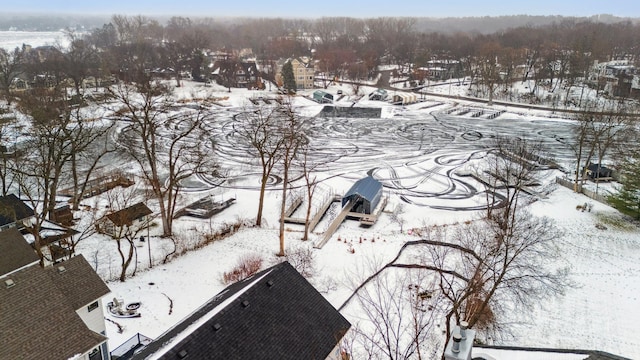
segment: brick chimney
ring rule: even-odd
[[[468,329],[468,323],[462,320],[459,325],[455,326],[451,336],[445,348],[444,357],[445,360],[471,360],[473,343],[475,336],[475,331]]]

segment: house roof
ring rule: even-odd
[[[231,285],[224,290],[191,315],[136,354],[133,359],[176,359],[185,354],[191,358],[242,359],[325,359],[335,347],[350,326],[349,322],[303,277],[287,262],[283,262],[259,273],[248,279]]]
[[[68,359],[79,354],[85,353],[105,342],[107,338],[90,330],[78,315],[71,305],[73,301],[56,285],[60,282],[55,280],[57,268],[44,269],[37,265],[33,265],[2,278],[6,280],[11,279],[15,284],[7,287],[5,282],[0,283],[0,333],[3,344],[0,348],[0,359],[40,358],[45,359]],[[82,274],[83,268],[69,262],[67,280],[74,284],[76,279],[83,279],[86,274]]]
[[[110,289],[107,286],[97,274],[83,256],[75,256],[68,260],[50,267],[45,268],[51,277],[56,286],[65,296],[74,309],[79,309],[110,293]],[[64,271],[61,271],[60,267],[64,267]]]
[[[129,207],[112,213],[107,215],[107,218],[113,222],[117,226],[121,226],[125,225],[130,224],[135,220],[139,219],[145,216],[153,213],[144,203],[140,202]]]
[[[373,201],[378,193],[382,188],[382,183],[375,179],[371,175],[357,181],[344,196],[343,198],[348,198],[356,194],[369,201]]]
[[[605,172],[610,171],[612,170],[603,165],[599,164],[592,164],[594,163],[587,165],[587,169],[591,171],[598,172],[596,171]]]
[[[537,348],[521,347],[503,346],[481,345],[474,345],[472,359],[477,360],[532,360],[536,359],[557,360],[630,360],[630,359],[600,351],[586,350],[555,349],[551,348]]]
[[[79,233],[78,231],[68,227],[59,224],[49,220],[43,220],[39,230],[40,238],[40,245],[45,246],[60,240],[68,238]],[[35,236],[26,229],[22,229],[22,234],[24,238],[28,243],[33,245],[35,242]]]
[[[6,196],[0,196],[0,226],[7,225],[34,215],[34,211],[27,205],[21,200],[13,194],[10,194]]]
[[[39,258],[34,250],[16,228],[13,227],[0,232],[0,276],[10,273],[21,268],[38,262]]]

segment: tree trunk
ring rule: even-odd
[[[255,225],[258,227],[262,226],[261,225],[262,216],[264,203],[264,199],[266,187],[266,183],[268,179],[268,175],[267,174],[263,172],[263,177],[261,178],[261,182],[259,200],[257,216]]]
[[[280,249],[277,255],[279,256],[285,256],[284,229],[284,222],[286,202],[287,195],[288,175],[288,164],[287,166],[288,158],[289,154],[286,154],[284,160],[285,162],[283,178],[283,184],[282,197],[280,217],[279,236]]]

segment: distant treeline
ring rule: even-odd
[[[460,17],[435,18],[427,17],[420,17],[412,18],[415,22],[414,30],[418,32],[451,34],[456,32],[490,34],[506,29],[524,26],[533,27],[545,26],[563,22],[579,22],[588,21],[609,24],[624,22],[630,22],[634,24],[640,23],[640,18],[624,18],[606,14],[601,14],[588,17],[566,17],[557,15],[547,16],[517,15],[508,16]],[[0,31],[14,30],[25,31],[54,31],[67,28],[88,30],[101,27],[110,21],[112,14],[98,15],[83,15],[71,14],[67,15],[35,14],[0,14]],[[236,19],[241,22],[247,22],[248,18],[208,18],[209,22],[216,22],[223,25],[228,25],[234,23]],[[170,16],[164,17],[154,17],[161,23],[165,23],[169,20]],[[307,21],[313,23],[313,19],[286,19],[303,23]],[[199,20],[195,16],[192,20]],[[256,20],[265,20],[257,17]]]

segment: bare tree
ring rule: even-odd
[[[30,136],[23,146],[30,151],[21,151],[20,161],[12,161],[11,173],[23,195],[32,205],[36,214],[35,220],[28,226],[35,239],[35,247],[42,259],[40,229],[45,220],[51,216],[57,205],[56,198],[60,187],[64,184],[66,171],[71,165],[73,158],[83,153],[99,132],[92,122],[86,123],[79,111],[71,107],[63,90],[35,89],[21,95],[19,107],[23,112],[31,117],[32,124]]]
[[[186,109],[172,112],[171,90],[160,82],[142,80],[134,86],[119,84],[109,89],[110,94],[122,107],[119,115],[130,122],[130,126],[125,130],[125,141],[129,155],[139,166],[145,179],[159,204],[164,236],[171,236],[174,213],[183,180],[199,172],[208,169],[212,161],[201,146],[208,141],[199,125],[209,116],[201,106],[198,110]]]
[[[400,231],[400,233],[404,233],[403,232],[404,225],[406,221],[402,216],[404,212],[404,207],[402,204],[398,204],[390,215],[392,221],[399,225]]]
[[[577,123],[574,129],[574,140],[570,145],[574,153],[576,161],[574,191],[578,191],[582,188],[580,184],[586,180],[588,167],[596,156],[599,165],[604,160],[607,153],[614,145],[616,139],[621,137],[633,127],[629,117],[625,112],[625,107],[618,103],[614,102],[610,102],[604,106],[600,106],[592,102],[588,102],[581,113],[577,117]]]
[[[482,45],[476,60],[476,66],[482,82],[488,95],[488,104],[491,105],[493,101],[495,90],[500,80],[500,73],[499,56],[502,50],[498,43],[486,43]]]
[[[135,245],[135,241],[140,233],[150,225],[150,220],[139,222],[132,222],[125,218],[129,215],[122,212],[118,213],[119,210],[125,209],[131,206],[137,201],[134,189],[115,189],[107,193],[107,198],[109,207],[113,212],[111,216],[122,214],[120,219],[115,219],[111,236],[116,243],[121,262],[120,273],[118,279],[123,283],[126,279],[128,270],[132,263],[137,267],[137,249]],[[106,217],[99,221],[110,221]],[[134,269],[133,274],[136,274]]]
[[[358,312],[365,315],[364,320],[356,323],[351,331],[354,333],[354,345],[360,349],[352,349],[356,358],[383,359],[432,359],[436,357],[441,336],[435,331],[439,316],[437,305],[442,299],[437,288],[437,278],[434,274],[422,269],[405,270],[401,269],[387,269],[358,291],[356,296]],[[367,270],[372,271],[375,267]]]
[[[9,52],[4,49],[0,49],[0,90],[3,96],[10,105],[12,101],[12,97],[10,92],[13,81],[24,72],[24,50],[16,47],[13,51]]]
[[[14,122],[9,120],[4,124],[0,124],[0,181],[2,184],[1,192],[2,196],[6,196],[14,183],[13,169],[15,168],[15,161],[18,156],[18,151],[15,139],[9,139],[9,133],[7,129],[8,126]],[[11,142],[14,146],[10,146]]]
[[[298,150],[303,143],[307,141],[302,128],[303,122],[300,116],[294,111],[290,98],[278,109],[282,116],[280,124],[280,133],[282,138],[281,155],[280,159],[282,166],[283,175],[280,218],[279,235],[280,250],[278,256],[285,256],[285,229],[284,222],[286,208],[287,192],[289,185],[290,169],[297,154]]]
[[[257,158],[259,160],[262,171],[258,208],[255,225],[261,227],[264,202],[264,197],[267,184],[272,171],[275,165],[279,161],[281,154],[281,149],[283,145],[283,138],[279,136],[278,123],[278,107],[261,107],[253,111],[246,111],[236,116],[236,118],[239,122],[237,129],[240,136],[247,145],[246,149],[249,156]]]
[[[436,273],[438,290],[444,300],[440,308],[446,319],[447,336],[449,335],[452,318],[458,323],[465,319],[472,328],[499,335],[505,331],[500,316],[505,314],[501,311],[506,303],[519,309],[522,314],[535,305],[538,300],[561,293],[569,283],[565,269],[543,265],[557,263],[549,260],[560,257],[555,241],[560,235],[550,219],[543,217],[535,217],[523,209],[528,200],[524,193],[525,186],[531,178],[536,167],[535,148],[521,141],[509,142],[498,142],[495,158],[487,163],[487,172],[494,180],[485,180],[492,193],[503,192],[500,203],[489,202],[486,216],[476,221],[459,225],[453,233],[447,232],[442,228],[425,228],[422,234],[423,240],[407,242],[394,259],[364,281],[347,301],[343,307],[364,287],[388,268],[423,269]],[[406,250],[417,248],[421,256],[409,257]]]
[[[307,199],[307,206],[305,218],[304,234],[302,240],[308,240],[313,197],[318,184],[317,177],[314,173],[314,169],[321,164],[318,162],[313,163],[310,157],[311,147],[310,142],[305,142],[300,149],[299,165],[303,172],[305,183]]]

